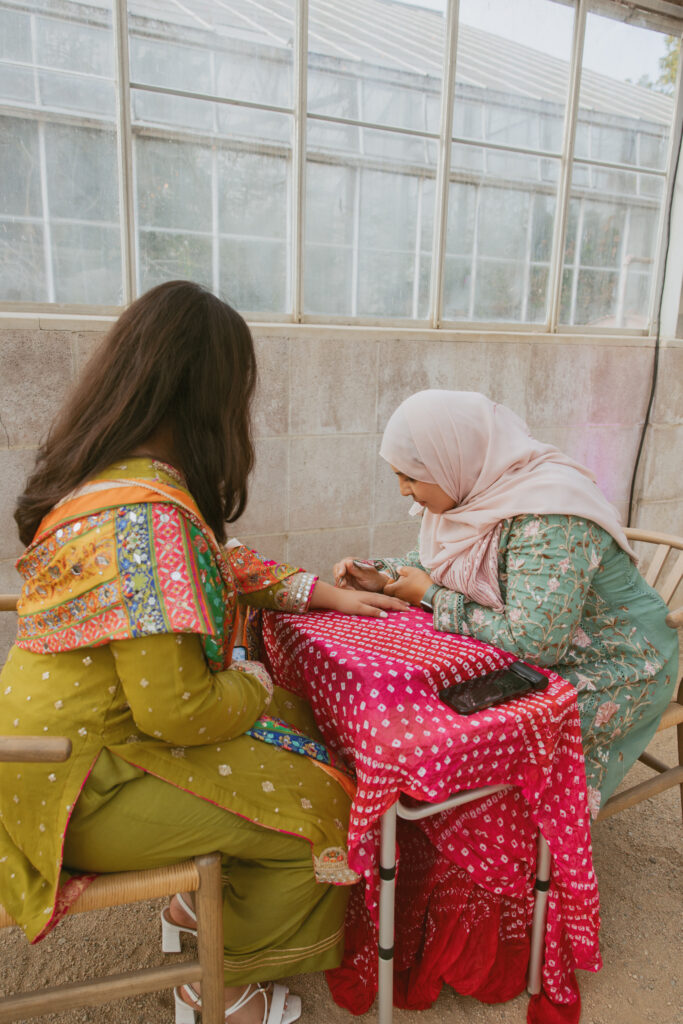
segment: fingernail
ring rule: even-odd
[[[382,610],[380,612],[380,616],[378,617],[382,617],[384,618],[388,617],[388,613],[386,611]]]

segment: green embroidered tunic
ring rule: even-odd
[[[583,734],[589,801],[594,816],[650,741],[676,685],[678,646],[677,633],[665,624],[667,609],[660,596],[644,580],[629,557],[602,528],[581,518],[561,515],[523,515],[503,521],[498,558],[498,574],[504,610],[499,613],[442,587],[433,601],[435,629],[474,636],[510,652],[531,664],[551,668],[577,687]],[[421,566],[417,548],[402,558],[379,560],[375,564],[396,578],[400,565]]]

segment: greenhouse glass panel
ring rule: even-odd
[[[643,50],[651,54],[651,64],[656,67],[666,58],[671,44],[664,33],[624,23],[590,12],[587,17],[575,150],[575,157],[663,170],[665,166],[673,112],[672,83],[658,82],[638,74],[634,55]],[[604,72],[604,55],[607,48],[610,53],[609,78]]]
[[[130,18],[129,23],[130,45],[130,68],[131,82],[164,87],[174,90],[208,94],[213,94],[212,62],[205,46],[200,44],[195,46],[185,45],[179,40],[185,37],[170,34],[172,26],[163,25],[165,38],[161,39],[152,37],[147,33],[138,35],[135,30],[140,23],[138,18]]]
[[[135,141],[135,156],[138,215],[141,228],[154,227],[184,229],[193,232],[212,232],[212,151],[207,147],[190,143],[153,138],[138,137]]]
[[[281,146],[290,146],[292,119],[290,115],[219,103],[169,94],[156,94],[133,88],[131,95],[133,121],[137,125],[158,129],[173,130],[180,135],[216,136],[247,140],[251,142],[269,142]]]
[[[51,216],[55,218],[105,223],[112,228],[118,228],[118,212],[116,142],[113,131],[53,124],[45,126],[45,155],[48,199]]]
[[[38,302],[47,300],[44,242],[42,226],[30,223],[0,221],[0,300],[10,302]]]
[[[9,65],[0,61],[0,102],[11,104],[15,102],[30,106],[34,101],[36,84],[34,74],[32,70]]]
[[[305,249],[304,306],[305,312],[329,315],[348,315],[353,306],[355,292],[354,285],[354,252],[351,246],[345,247],[312,242],[308,242]]]
[[[460,0],[460,22],[458,36],[453,127],[453,137],[492,142],[523,148],[544,149],[559,152],[568,84],[573,18],[573,7],[550,0],[525,0],[523,17],[508,0]]]
[[[619,276],[617,272],[601,270],[593,268],[589,270],[579,270],[577,277],[577,283],[575,299],[575,321],[581,323],[589,323],[601,326],[610,325],[616,318],[616,307],[618,292]]]
[[[224,149],[218,154],[218,217],[220,236],[220,294],[239,308],[251,311],[266,311],[285,312],[288,302],[289,261],[287,205],[289,189],[290,158]]]
[[[167,266],[178,277],[177,268],[184,265],[192,270],[189,276],[207,283],[215,290],[243,296],[242,307],[251,311],[284,311],[288,289],[288,213],[291,159],[291,116],[224,106],[207,101],[185,100],[207,110],[215,122],[210,141],[204,135],[193,139],[190,131],[169,133],[167,138],[138,134],[135,140],[135,158],[140,234],[156,228],[144,243],[141,237],[141,282],[162,279]],[[274,119],[278,121],[278,134],[285,143],[267,149],[262,142],[257,153],[249,136],[264,138],[271,132]],[[248,132],[223,130],[223,118],[238,122],[249,121]],[[175,251],[166,261],[160,249],[165,236]],[[188,236],[181,245],[181,232]],[[161,97],[175,101],[177,97]]]
[[[551,191],[555,191],[559,173],[559,160],[506,151],[502,152],[485,147],[465,145],[454,143],[452,147],[451,160],[452,177],[457,176],[461,179],[468,177],[474,182],[486,178],[488,183],[499,183],[517,180],[541,187],[551,186]]]
[[[112,305],[122,302],[122,287],[115,123],[114,52],[111,6],[109,2],[63,4],[47,0],[28,0],[19,11],[0,1],[0,101],[10,106],[18,103],[40,113],[29,120],[14,106],[11,117],[1,118],[0,172],[4,183],[0,198],[3,249],[9,238],[14,238],[17,265],[13,267],[4,259],[0,275],[0,293],[6,301]]]
[[[32,59],[31,27],[30,14],[26,11],[19,11],[13,8],[8,8],[4,2],[0,6],[0,59],[4,60],[31,63]]]
[[[110,228],[99,225],[56,223],[52,228],[55,298],[57,302],[77,301],[84,304],[120,305],[122,300],[120,281],[120,238],[118,228]]]
[[[471,319],[473,307],[473,268],[471,259],[450,256],[446,253],[444,268],[443,295],[444,316],[448,319]]]
[[[38,127],[37,122],[16,117],[1,117],[0,122],[0,181],[2,181],[2,217],[10,216],[20,218],[40,218],[42,213]]]
[[[551,249],[556,201],[554,192],[540,193],[527,189],[511,189],[452,183],[449,194],[449,211],[446,242],[446,271],[444,279],[444,318],[538,322],[545,321],[548,302],[548,269]],[[465,261],[448,259],[456,255],[467,257]]]
[[[486,259],[479,258],[476,263],[474,293],[474,317],[479,320],[492,321],[501,321],[521,320],[523,312],[522,308],[524,285],[524,268],[520,262]]]
[[[190,279],[214,291],[214,281],[212,257],[212,241],[210,237],[170,231],[160,231],[144,229],[139,232],[139,289],[141,293],[156,285],[168,280],[181,279]]]
[[[356,167],[322,163],[309,160],[307,164],[306,177],[307,188],[306,225],[306,241],[313,243],[348,246],[352,245],[355,232],[354,217],[354,208],[358,171]]]
[[[545,321],[547,313],[548,297],[548,284],[549,266],[532,264],[530,268],[526,299],[527,303],[527,314],[525,319],[532,323],[540,323]]]
[[[380,0],[365,0],[351,27],[349,5],[343,0],[310,0],[308,42],[309,58],[309,112],[335,117],[349,117],[375,124],[438,133],[445,33],[446,0],[431,5],[434,9],[393,3],[389,18],[386,1]]]
[[[304,293],[305,311],[335,315],[347,314],[352,307],[353,271],[357,263],[357,218],[355,211],[359,173],[357,168],[316,162],[308,160],[306,172],[307,187],[305,224],[306,230]]]
[[[544,323],[548,311],[549,265],[553,234],[574,14],[571,6],[547,0],[524,0],[524,18],[505,0],[461,0],[456,67],[449,200],[442,313],[445,319]],[[471,265],[449,257],[467,254]]]
[[[561,314],[563,323],[644,329],[647,325],[649,306],[649,290],[655,258],[663,178],[656,177],[650,183],[651,190],[656,192],[657,199],[649,198],[649,189],[640,187],[641,198],[634,197],[628,205],[609,195],[596,184],[593,192],[573,189],[570,203],[565,253]],[[588,279],[595,271],[596,285],[592,287]],[[643,178],[652,178],[641,173],[638,177],[640,186]],[[589,173],[600,169],[587,167]]]
[[[261,239],[255,240],[232,238],[220,240],[220,284],[218,289],[220,296],[240,310],[250,311],[283,311],[287,305],[287,256],[286,245],[282,241]]]
[[[660,32],[590,13],[587,18],[567,236],[565,244],[561,312],[561,323],[646,329],[648,325],[650,294],[657,251],[657,233],[665,192],[664,175],[646,172],[665,169],[673,114],[672,83],[637,74],[636,62],[640,53],[649,53],[650,66],[662,69],[675,41]],[[604,73],[605,47],[610,49],[609,78]],[[619,165],[612,168],[590,164],[592,160]]]
[[[359,259],[358,309],[361,314],[380,317],[395,316],[410,317],[413,309],[413,299],[415,267],[413,254],[394,251],[380,251],[376,249],[365,248],[360,250]]]
[[[290,162],[288,158],[240,150],[222,149],[218,155],[218,205],[219,229],[222,234],[235,234],[250,237],[267,237],[285,240],[287,233],[287,206]]]
[[[192,3],[181,4],[168,0],[155,0],[154,4],[129,0],[129,20],[131,79],[137,83],[195,92],[227,99],[289,107],[292,101],[293,41],[295,37],[295,0],[278,0],[278,4],[255,4],[245,0],[198,0]]]
[[[352,70],[341,61],[327,61],[323,67],[309,66],[307,78],[308,109],[312,113],[322,115],[330,115],[352,119],[359,119],[359,109],[360,81],[354,75]],[[359,127],[330,123],[309,118],[307,128],[307,145],[312,150],[325,150],[357,151],[360,144]]]
[[[423,138],[377,130],[361,128],[363,143],[360,152],[337,155],[332,164],[322,151],[318,158],[310,145],[306,179],[306,235],[304,289],[304,309],[309,312],[358,316],[416,318],[427,316],[433,228],[436,146]],[[351,302],[344,308],[340,303],[347,295]]]
[[[362,315],[411,317],[416,315],[414,308],[414,287],[419,278],[419,264],[421,257],[419,241],[423,236],[422,227],[418,222],[420,203],[420,178],[412,175],[364,169],[360,172],[359,227],[359,272],[358,313]]]
[[[476,186],[460,183],[452,183],[450,187],[448,208],[447,239],[446,247],[449,254],[465,255],[472,257],[474,249],[474,242],[475,224],[479,190]]]
[[[32,24],[36,64],[41,70],[37,76],[38,92],[38,105],[43,107],[97,113],[113,117],[115,112],[113,35],[110,10],[78,4],[78,18],[73,20],[65,10],[63,18],[58,17],[59,7],[55,4],[33,4],[32,8],[54,8],[54,16],[37,16]]]
[[[504,258],[512,258],[523,254],[530,221],[530,195],[527,191],[501,189],[485,187],[481,191],[478,224],[478,254]]]

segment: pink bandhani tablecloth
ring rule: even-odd
[[[265,613],[263,625],[264,654],[277,683],[309,699],[325,741],[357,770],[357,789],[349,825],[349,862],[366,883],[353,889],[346,924],[346,950],[343,966],[327,974],[334,1000],[354,1013],[365,1013],[376,995],[379,843],[381,814],[403,794],[436,803],[455,791],[508,782],[515,788],[415,823],[399,821],[394,1002],[415,1010],[431,1006],[445,981],[460,992],[490,1003],[510,999],[525,989],[536,857],[536,829],[541,828],[553,856],[543,972],[543,992],[529,1002],[529,1024],[577,1024],[581,1010],[574,969],[600,969],[598,888],[593,866],[581,737],[575,689],[553,672],[547,690],[467,717],[458,716],[437,699],[439,688],[509,664],[512,656],[473,638],[434,632],[430,616],[417,608],[379,618],[346,617],[332,612],[301,614]]]

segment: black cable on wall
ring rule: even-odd
[[[657,326],[656,331],[653,365],[652,379],[648,403],[631,480],[627,520],[627,526],[631,526],[632,521],[634,497],[638,471],[655,396],[658,377],[661,336],[661,313],[671,237],[671,229],[674,195],[678,173],[681,151],[683,141],[679,131],[676,143],[676,155],[669,195],[665,235],[665,251],[659,291],[656,322]]]

